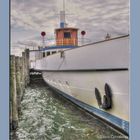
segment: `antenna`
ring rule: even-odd
[[[63,0],[63,11],[65,11],[65,0]]]

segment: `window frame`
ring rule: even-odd
[[[67,31],[65,31],[64,34],[64,38],[66,39],[70,39],[71,37],[71,32]]]

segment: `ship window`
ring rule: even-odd
[[[45,52],[43,52],[43,57],[45,57]]]
[[[51,55],[50,54],[50,52],[47,52],[47,56]]]
[[[71,36],[70,32],[64,32],[64,38],[71,38]]]
[[[52,54],[55,54],[56,52],[57,51],[52,51]]]

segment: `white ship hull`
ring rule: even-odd
[[[127,133],[128,133],[129,123],[129,63],[129,37],[122,37],[124,38],[119,38],[88,45],[83,47],[78,48],[65,51],[63,54],[59,53],[44,58],[36,61],[33,65],[34,69],[42,71],[43,79],[54,89],[67,98],[68,98],[81,107],[101,118]],[[95,88],[99,89],[102,99],[105,94],[105,84],[107,83],[111,89],[112,97],[112,105],[111,109],[106,110],[99,107],[97,100],[95,96]]]

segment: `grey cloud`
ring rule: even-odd
[[[112,36],[117,36],[125,34],[128,34],[129,28],[129,0],[116,0],[118,1],[110,0],[67,0],[66,3],[66,13],[71,14],[73,15],[66,15],[66,20],[70,26],[74,26],[79,28],[82,30],[86,30],[87,34],[86,36],[89,40],[94,41],[96,41],[104,38],[105,34],[108,32],[112,34]],[[12,0],[11,3],[11,25],[13,34],[16,34],[16,37],[13,36],[14,41],[17,40],[18,42],[18,38],[16,39],[18,32],[19,28],[24,30],[23,35],[21,30],[20,32],[20,36],[22,36],[25,40],[25,34],[27,38],[32,38],[39,40],[37,37],[40,32],[40,31],[44,30],[47,32],[48,38],[52,38],[54,34],[53,30],[59,26],[59,12],[62,7],[61,2],[63,1],[61,0]],[[29,33],[24,33],[26,32],[31,32]],[[79,35],[80,37],[80,33],[79,31]]]

